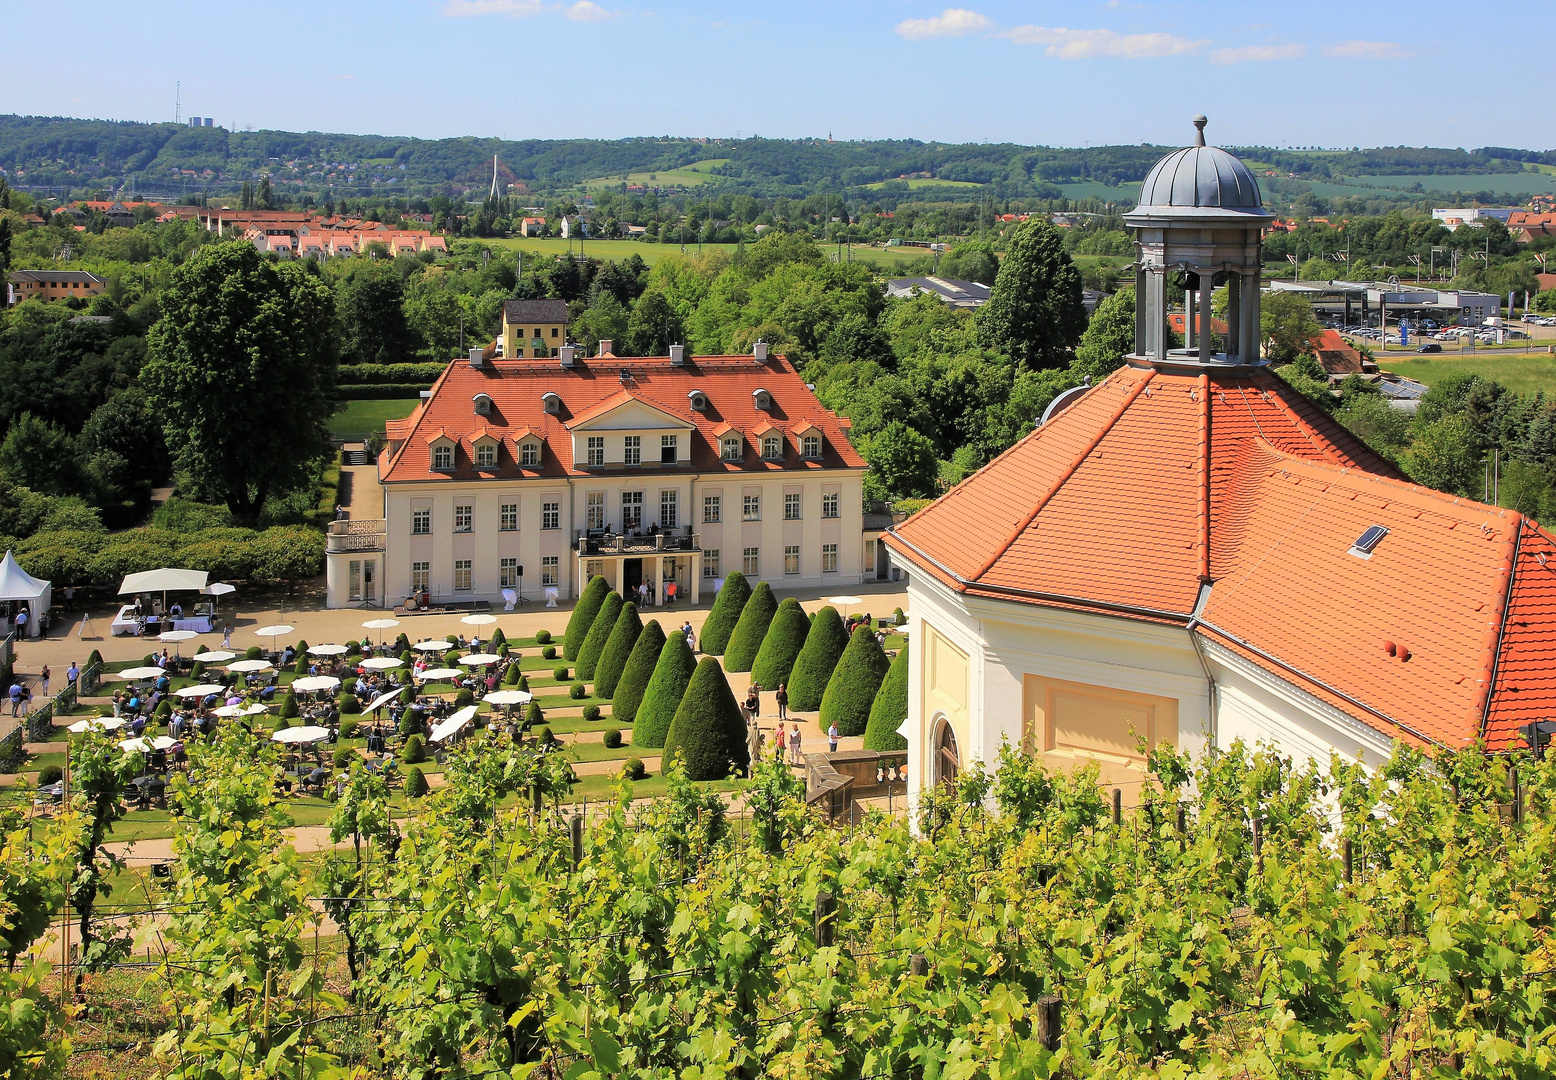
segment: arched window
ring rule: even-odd
[[[943,716],[939,722],[938,730],[934,745],[932,767],[932,774],[936,785],[954,785],[959,772],[959,754],[955,734],[949,722]]]

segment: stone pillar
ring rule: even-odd
[[[1228,312],[1227,353],[1241,362],[1246,354],[1242,348],[1241,325],[1241,312],[1243,277],[1240,272],[1232,272],[1228,278]]]
[[[1214,273],[1208,270],[1200,274],[1200,324],[1198,338],[1200,344],[1199,355],[1202,360],[1214,358],[1215,352],[1213,321],[1213,307]]]
[[[614,588],[617,593],[624,595],[624,565],[625,559],[619,557],[614,560]]]
[[[698,604],[700,599],[701,562],[702,556],[700,550],[693,550],[690,559],[691,572],[690,589],[690,601],[692,605]]]
[[[1191,284],[1186,284],[1185,291],[1185,322],[1184,346],[1186,350],[1194,351],[1197,346],[1197,291]]]

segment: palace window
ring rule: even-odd
[[[742,520],[747,521],[757,521],[761,519],[759,494],[754,495],[748,494],[743,497],[743,509]]]
[[[472,589],[472,560],[455,560],[454,565],[454,587],[456,591],[468,591]]]
[[[586,496],[586,527],[591,530],[603,530],[605,526],[605,492],[588,492]]]
[[[636,435],[625,436],[624,461],[626,465],[641,465],[641,437]]]
[[[784,553],[784,574],[789,575],[798,575],[800,571],[800,550],[797,545],[785,546]]]
[[[719,577],[720,549],[705,549],[703,553],[702,576],[706,579],[715,579]]]
[[[431,533],[431,507],[419,507],[412,509],[411,531],[413,535],[426,535]]]
[[[603,466],[605,461],[604,436],[588,436],[587,441],[587,464],[591,467]]]
[[[747,547],[743,549],[742,571],[745,576],[754,578],[758,576],[759,570],[759,547]]]
[[[741,448],[741,439],[736,436],[728,436],[723,439],[721,445],[721,460],[728,461],[738,461],[742,459]]]
[[[420,593],[429,589],[430,569],[430,563],[425,561],[418,561],[411,564],[411,592]]]
[[[703,517],[703,523],[720,523],[722,519],[721,512],[722,497],[716,493],[704,496]]]
[[[473,531],[473,506],[469,504],[456,504],[454,508],[453,531],[457,533],[467,533]]]
[[[678,436],[674,434],[661,435],[661,455],[660,462],[664,465],[674,465],[678,458]]]
[[[784,497],[784,520],[800,520],[802,516],[802,493],[786,493]]]
[[[782,439],[774,435],[764,436],[762,455],[764,459],[776,459],[782,457]]]
[[[522,444],[521,451],[521,464],[525,467],[537,467],[539,463],[540,449],[538,442],[527,441]]]
[[[497,463],[497,445],[493,442],[487,441],[476,445],[476,464],[478,468],[494,468]]]
[[[560,528],[560,502],[542,502],[542,530],[554,530]]]
[[[541,560],[542,576],[541,585],[546,586],[554,586],[559,584],[559,556],[543,556]]]
[[[807,458],[816,458],[821,456],[821,437],[813,435],[808,435],[803,438],[803,456]]]
[[[500,588],[515,588],[518,583],[518,562],[516,558],[502,558],[500,562]]]
[[[643,491],[622,492],[621,504],[622,508],[622,532],[626,533],[634,529],[641,528],[643,508]]]
[[[836,573],[838,569],[838,544],[823,544],[821,558],[823,573]]]
[[[432,469],[439,471],[451,471],[454,466],[454,447],[448,443],[440,443],[433,448],[433,460]]]
[[[822,518],[839,518],[839,493],[823,493],[822,500]]]
[[[660,499],[660,529],[675,529],[678,525],[678,491],[674,489],[661,490]]]
[[[518,531],[518,503],[505,503],[500,505],[500,531]]]

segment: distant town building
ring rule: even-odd
[[[554,355],[567,341],[569,310],[566,301],[554,299],[536,300],[508,300],[503,305],[500,338],[504,358],[543,358]]]
[[[85,298],[103,293],[105,280],[87,271],[69,270],[16,270],[9,274],[8,285],[9,289],[8,306],[32,299],[52,301],[74,297]]]
[[[988,301],[991,287],[984,284],[953,279],[934,277],[916,277],[891,280],[887,287],[887,296],[907,298],[920,293],[933,294],[955,308],[976,309]]]
[[[1515,208],[1496,208],[1479,207],[1469,208],[1434,209],[1431,215],[1451,231],[1455,231],[1460,225],[1472,225],[1483,219],[1493,219],[1507,223],[1512,215],[1518,212]]]

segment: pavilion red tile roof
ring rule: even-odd
[[[486,482],[542,476],[583,476],[618,470],[575,466],[571,430],[634,400],[668,415],[691,428],[690,461],[674,466],[621,467],[622,471],[757,474],[787,470],[864,469],[866,465],[848,441],[840,418],[822,406],[791,364],[779,355],[760,362],[749,356],[697,356],[682,367],[665,358],[581,358],[568,370],[556,359],[494,359],[475,369],[463,361],[452,362],[411,417],[385,425],[389,448],[380,456],[379,471],[384,484],[452,479]],[[798,440],[786,437],[783,457],[768,460],[748,455],[739,461],[720,460],[717,433],[725,429],[750,434],[762,424],[814,426],[824,438],[822,458],[804,459]],[[503,442],[496,468],[477,471],[465,450],[483,430]],[[442,434],[460,445],[453,471],[432,472],[429,443]],[[517,463],[517,441],[530,436],[542,441],[540,468],[521,469]],[[756,409],[752,391],[767,389],[773,405],[770,412]],[[687,395],[695,389],[707,397],[706,411],[692,410]],[[473,399],[482,393],[492,400],[489,414],[476,414]],[[542,397],[548,392],[559,396],[560,413],[547,413]],[[623,370],[630,374],[630,384],[620,381]]]
[[[1267,369],[1203,374],[1125,367],[926,509],[896,527],[885,539],[897,554],[955,590],[970,594],[1190,627],[1377,729],[1420,745],[1463,746],[1482,736],[1493,747],[1508,746],[1522,725],[1556,716],[1556,540],[1521,514],[1416,486]],[[1389,530],[1367,559],[1352,553],[1352,544],[1374,524]]]

